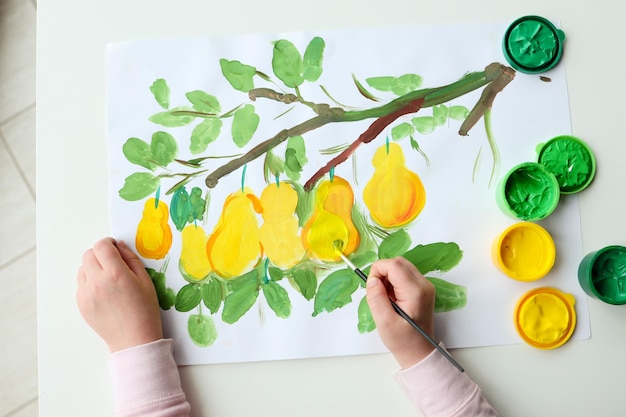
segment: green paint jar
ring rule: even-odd
[[[514,167],[508,172],[498,186],[496,192],[496,200],[498,205],[503,212],[513,218],[526,221],[537,221],[548,217],[557,207],[560,197],[560,189],[556,177],[541,164],[534,162],[525,162]]]
[[[586,255],[579,264],[578,273],[578,278],[581,288],[591,297],[613,305],[622,305],[626,304],[626,247],[615,245],[605,247]]]
[[[512,67],[521,72],[532,74],[542,73],[551,69],[560,61],[562,55],[565,36],[564,32],[558,29],[548,20],[539,16],[528,15],[515,20],[508,28],[503,38],[502,48],[506,59]]]
[[[545,166],[548,170],[554,174],[557,179],[562,194],[572,194],[580,192],[588,186],[592,181],[595,175],[596,169],[596,161],[593,153],[586,143],[573,136],[564,135],[555,137],[544,144],[540,144],[537,148],[538,157],[537,162]]]

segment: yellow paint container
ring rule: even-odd
[[[556,256],[556,250],[554,242],[550,234],[542,227],[535,223],[529,222],[519,222],[507,228],[494,242],[492,249],[492,255],[494,262],[501,272],[514,279],[527,282],[538,280],[543,277],[550,271],[554,264]]]
[[[528,344],[539,349],[551,349],[559,347],[569,340],[573,333],[576,325],[575,299],[571,294],[567,294],[551,287],[535,288],[523,295],[517,303],[514,314],[514,321],[516,329],[521,338]]]

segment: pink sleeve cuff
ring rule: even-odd
[[[461,372],[442,355],[437,350],[433,350],[426,358],[409,368],[398,372],[396,378],[403,388],[412,402],[426,417],[499,416],[496,410],[491,406],[483,395],[479,386],[465,373]],[[441,342],[440,346],[445,347]]]
[[[190,408],[182,388],[178,369],[173,357],[173,347],[171,339],[162,339],[153,342],[112,353],[109,358],[109,366],[111,375],[116,416],[187,416]]]

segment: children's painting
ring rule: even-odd
[[[507,24],[467,24],[245,35],[207,38],[146,40],[111,44],[107,50],[108,136],[110,147],[110,188],[113,235],[128,242],[140,255],[155,286],[162,312],[166,337],[173,337],[178,364],[220,363],[378,353],[386,350],[380,341],[366,301],[364,284],[340,259],[339,250],[366,272],[375,260],[404,256],[436,286],[436,336],[450,348],[522,343],[513,326],[513,310],[518,299],[533,287],[552,286],[575,296],[579,322],[574,338],[590,337],[586,298],[576,283],[576,270],[582,251],[577,198],[564,195],[556,211],[541,223],[555,239],[558,260],[548,275],[538,282],[517,282],[498,271],[491,258],[491,245],[500,233],[516,221],[497,209],[496,185],[513,165],[536,160],[536,146],[555,136],[571,133],[565,73],[562,65],[540,76],[518,73],[507,65],[500,45]]]

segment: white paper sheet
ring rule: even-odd
[[[319,86],[322,85],[337,102],[359,109],[380,106],[359,94],[351,76],[363,82],[367,77],[417,74],[423,77],[423,87],[438,87],[455,81],[468,72],[481,71],[492,62],[506,63],[500,44],[507,24],[491,24],[449,25],[251,35],[221,38],[148,40],[111,44],[107,52],[111,211],[114,236],[133,244],[144,201],[125,201],[117,195],[127,176],[146,169],[130,163],[122,152],[122,145],[132,136],[148,142],[155,131],[169,131],[179,143],[177,158],[187,160],[200,156],[244,153],[258,143],[315,115],[301,103],[281,117],[277,117],[292,106],[260,99],[253,103],[262,121],[252,140],[241,150],[231,142],[229,128],[200,155],[192,155],[187,146],[194,124],[170,129],[150,122],[148,118],[161,110],[149,88],[156,79],[165,79],[171,90],[171,107],[190,105],[184,94],[200,89],[220,98],[223,112],[249,101],[245,93],[234,90],[220,71],[219,60],[223,58],[252,65],[278,82],[274,85],[255,77],[255,87],[268,87],[281,92],[293,92],[273,76],[271,64],[273,43],[280,39],[289,39],[302,53],[315,35],[325,39],[323,72],[318,81],[304,84],[299,91],[309,102],[334,104]],[[492,161],[482,119],[465,138],[456,134],[461,123],[453,120],[428,135],[414,135],[430,163],[412,149],[408,138],[401,141],[408,167],[419,175],[427,191],[426,207],[406,229],[414,245],[438,242],[456,242],[464,253],[460,264],[444,274],[430,274],[467,287],[467,305],[462,309],[436,315],[437,337],[451,348],[522,343],[513,326],[513,309],[518,299],[529,289],[550,285],[576,297],[577,326],[573,339],[590,338],[587,299],[577,283],[577,266],[583,255],[577,196],[563,196],[556,212],[540,223],[552,234],[558,251],[555,266],[545,278],[531,283],[512,280],[497,270],[491,258],[491,242],[514,221],[496,207],[495,186],[488,186]],[[365,289],[359,288],[352,296],[353,302],[337,310],[312,317],[313,301],[307,301],[284,280],[278,283],[288,291],[292,305],[289,318],[277,318],[261,294],[253,307],[234,324],[222,323],[219,310],[213,317],[219,337],[210,347],[198,347],[188,336],[187,321],[190,314],[171,309],[163,312],[165,335],[175,339],[178,364],[219,363],[374,353],[385,350],[375,331],[364,335],[357,331],[357,308]],[[492,128],[502,157],[498,179],[517,163],[536,160],[536,146],[555,136],[571,133],[565,68],[561,65],[544,74],[550,81],[541,81],[538,76],[517,73],[515,79],[496,97],[492,113]],[[302,173],[302,183],[333,156],[321,155],[318,150],[355,141],[373,120],[330,124],[305,134],[308,162]],[[351,181],[357,204],[363,209],[362,191],[373,171],[371,159],[396,124],[432,114],[432,109],[422,109],[393,123],[372,143],[359,147],[355,157],[336,167],[334,174]],[[218,219],[226,195],[241,187],[242,168],[221,179],[211,193],[209,209],[203,225],[209,234]],[[177,269],[181,235],[170,222],[174,237],[167,272],[167,285],[177,292],[186,283]],[[246,165],[245,184],[259,196],[265,185],[262,157]],[[481,88],[446,104],[472,108],[480,96]],[[161,181],[161,200],[170,201],[164,192],[181,178],[166,178]],[[205,165],[211,171],[228,160],[215,159]],[[164,261],[144,260],[149,267],[160,270]],[[203,174],[187,185],[204,188]],[[386,102],[395,96],[369,89]],[[167,169],[190,172],[189,168],[173,163]]]

